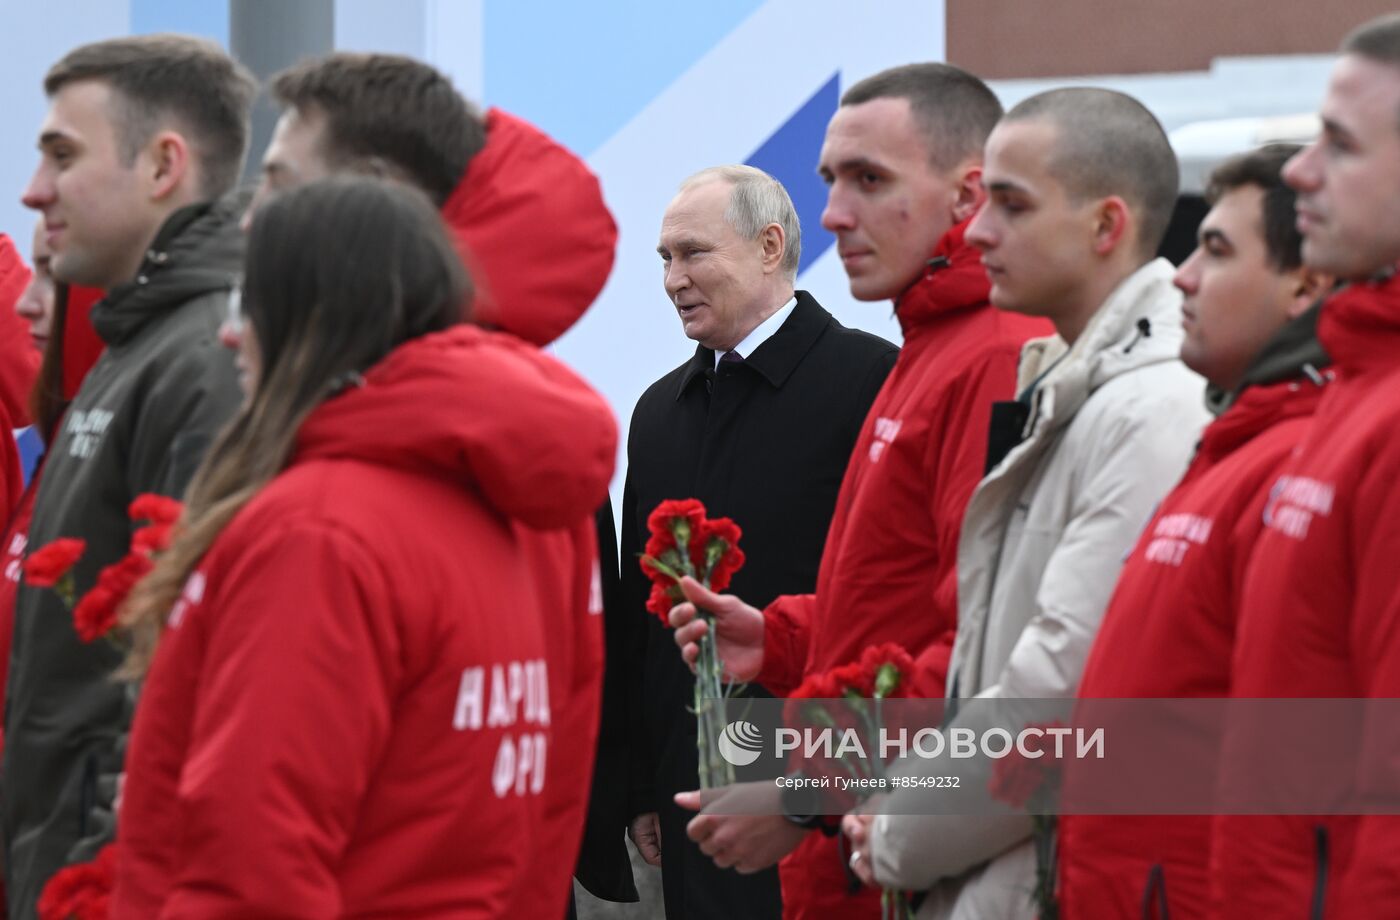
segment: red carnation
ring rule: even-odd
[[[861,656],[860,665],[864,674],[863,679],[870,690],[864,695],[873,696],[878,692],[881,698],[910,697],[914,660],[898,643],[886,643],[881,645],[868,647]]]
[[[674,536],[669,529],[658,532],[652,532],[644,548],[645,555],[655,558],[659,558],[667,551],[676,549],[676,542]]]
[[[995,763],[988,789],[993,797],[1017,809],[1026,809],[1031,800],[1045,790],[1052,787],[1061,769],[1060,761],[1050,752],[1044,751],[1035,735],[1025,735],[1020,743],[1026,748],[1041,754],[1039,758],[1027,758],[1018,747]],[[1064,727],[1058,722],[1027,727],[1042,729]]]
[[[742,535],[741,529],[729,518],[703,519],[695,537],[690,546],[692,561],[698,571],[702,573],[702,579],[711,590],[718,592],[728,587],[734,574],[744,565],[746,558],[738,543]]]
[[[131,502],[128,509],[129,518],[134,521],[143,520],[158,524],[172,524],[178,521],[183,511],[183,504],[175,499],[152,493],[143,493]]]
[[[123,601],[132,588],[154,568],[154,564],[150,558],[142,553],[133,551],[129,553],[118,562],[103,569],[99,575],[98,586],[105,588],[118,597],[119,601]]]
[[[671,534],[676,521],[684,521],[688,529],[688,534],[693,534],[698,531],[705,518],[705,507],[699,500],[691,499],[662,501],[649,516],[647,522],[648,530],[653,534]]]
[[[839,691],[835,691],[831,679],[830,672],[808,676],[797,688],[789,694],[789,698],[808,699],[829,699],[839,697]]]
[[[115,844],[109,844],[100,851],[94,861],[65,867],[53,875],[45,886],[37,904],[39,920],[104,920],[108,917],[110,897],[113,888],[117,854]]]
[[[657,615],[665,626],[669,626],[669,610],[683,599],[679,586],[673,583],[668,586],[659,582],[655,582],[646,605],[647,610]]]
[[[97,583],[78,603],[73,612],[75,630],[84,642],[90,642],[109,633],[116,623],[118,611],[134,586],[153,569],[154,564],[144,552],[132,551],[117,563],[104,568],[99,575]]]
[[[132,536],[132,551],[141,551],[149,554],[162,552],[169,548],[175,524],[165,523],[155,523],[138,529]]]
[[[73,610],[74,627],[77,633],[84,642],[91,642],[109,632],[115,624],[120,598],[113,595],[111,591],[99,585],[86,593]]]
[[[60,538],[31,553],[23,562],[23,572],[26,583],[36,587],[52,587],[69,572],[72,567],[82,556],[86,547],[85,540],[73,538]]]

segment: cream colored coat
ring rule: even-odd
[[[1136,271],[1113,292],[1071,349],[1057,336],[1026,343],[1018,371],[1018,392],[1062,358],[1034,393],[1026,438],[978,485],[964,519],[958,555],[959,623],[949,674],[949,695],[1007,700],[1071,698],[1123,562],[1152,511],[1182,475],[1207,420],[1203,380],[1179,362],[1181,296],[1171,283],[1173,268],[1160,258]],[[965,809],[967,789],[985,790],[985,773],[965,779],[960,791],[902,792],[889,798],[873,829],[872,856],[877,877],[883,884],[931,892],[918,916],[957,920],[1034,917],[1031,899],[1035,869],[1028,816],[914,815],[900,812],[940,810],[934,795]],[[991,714],[964,710],[952,724],[983,730]],[[917,770],[945,775],[970,769],[936,761],[918,764]],[[1150,322],[1150,335],[1142,336],[1138,324]]]

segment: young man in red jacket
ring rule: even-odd
[[[1126,562],[1085,667],[1080,698],[1175,698],[1228,696],[1235,621],[1244,566],[1262,525],[1259,514],[1271,479],[1300,438],[1325,387],[1321,370],[1330,362],[1316,340],[1317,300],[1330,288],[1331,278],[1302,265],[1292,190],[1282,180],[1281,169],[1298,146],[1275,145],[1228,160],[1214,172],[1206,196],[1212,207],[1198,231],[1199,245],[1176,274],[1175,283],[1184,292],[1182,361],[1209,380],[1211,401],[1219,416],[1206,430],[1185,477],[1163,501]],[[1208,816],[1120,817],[1065,814],[1060,819],[1061,902],[1067,917],[1139,918],[1144,903],[1168,905],[1173,918],[1204,918],[1209,888],[1207,876],[1211,820]]]
[[[421,188],[440,209],[474,281],[473,322],[503,330],[542,348],[563,333],[587,310],[604,285],[614,259],[617,231],[596,178],[583,161],[525,121],[494,108],[482,113],[458,93],[447,77],[423,62],[395,55],[339,53],[301,63],[273,77],[270,91],[283,110],[263,161],[263,178],[250,215],[264,196],[340,171],[393,176]],[[548,837],[538,849],[542,870],[539,883],[521,891],[512,916],[549,918],[564,917],[590,789],[592,753],[596,742],[603,669],[600,578],[616,581],[615,538],[610,504],[605,502],[596,526],[591,518],[568,530],[525,533],[535,552],[543,588],[556,592],[553,608],[561,612],[559,625],[548,635],[552,722],[546,795]],[[599,567],[600,546],[611,572]]]
[[[956,552],[963,511],[984,467],[992,402],[1012,398],[1020,346],[1027,338],[1050,331],[1048,323],[997,311],[988,302],[989,284],[978,253],[964,242],[965,226],[984,199],[981,178],[983,144],[1002,111],[997,99],[978,78],[947,64],[918,64],[890,69],[851,86],[829,125],[818,168],[830,189],[822,224],[834,233],[853,296],[866,302],[893,299],[905,340],[897,362],[868,414],[843,480],[813,595],[783,596],[761,611],[732,596],[715,596],[693,585],[687,594],[716,615],[720,654],[737,680],[756,680],[776,695],[787,695],[807,677],[853,661],[870,645],[894,642],[921,659],[917,690],[941,698],[956,621]],[[701,814],[687,831],[719,865],[751,872],[780,860],[785,918],[879,916],[880,896],[873,888],[852,893],[839,840],[810,830],[838,827],[775,802],[769,815]],[[705,624],[693,621],[694,606],[680,604],[671,613],[677,643],[692,664]],[[699,794],[681,794],[682,807],[699,808]]]
[[[1394,560],[1400,552],[1400,437],[1400,278],[1395,277],[1400,245],[1400,15],[1393,14],[1364,25],[1345,39],[1322,106],[1323,136],[1287,164],[1283,176],[1296,190],[1304,263],[1351,283],[1324,303],[1317,333],[1337,371],[1295,452],[1273,479],[1261,516],[1263,528],[1247,571],[1237,633],[1232,694],[1240,698],[1400,698],[1400,584]],[[1218,820],[1212,857],[1213,904],[1219,917],[1400,917],[1400,820],[1393,816],[1226,817]],[[1351,806],[1373,797],[1394,802],[1396,789],[1392,727],[1369,723],[1361,755],[1336,777],[1335,793]],[[1244,785],[1253,792],[1270,790],[1281,771],[1260,769],[1246,735],[1227,734],[1221,774],[1226,791]]]

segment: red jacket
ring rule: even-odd
[[[896,302],[905,341],[893,369],[873,403],[846,470],[821,561],[815,595],[782,596],[765,609],[764,667],[757,680],[776,695],[788,695],[804,678],[853,661],[870,645],[895,641],[921,660],[920,692],[941,698],[956,624],[956,561],[958,537],[965,506],[983,474],[992,402],[1013,398],[1020,348],[1026,339],[1050,332],[1047,322],[998,311],[987,303],[989,286],[978,252],[964,242],[965,223],[950,230],[933,254],[948,264],[931,269]],[[837,840],[812,833],[780,866],[785,917],[878,916],[879,896],[873,888],[850,898]]]
[[[39,369],[42,356],[30,337],[27,324],[15,311],[14,307],[29,283],[31,272],[8,236],[0,233],[0,408],[4,408],[10,422],[17,427],[28,425],[28,396]]]
[[[472,159],[461,183],[442,209],[443,217],[453,229],[477,289],[474,308],[477,323],[501,328],[537,345],[548,345],[572,326],[602,290],[613,264],[618,232],[602,197],[600,183],[584,162],[529,123],[493,107],[486,114],[487,144]]]
[[[1084,670],[1079,697],[1100,699],[1225,697],[1229,692],[1235,621],[1246,563],[1261,527],[1260,514],[1268,485],[1303,433],[1324,389],[1304,380],[1249,388],[1204,433],[1196,456],[1177,487],[1164,499],[1125,564]],[[1059,820],[1061,902],[1066,920],[1139,920],[1143,903],[1157,903],[1144,895],[1154,866],[1161,866],[1171,918],[1181,920],[1206,916],[1211,818],[1203,816],[1116,816],[1064,815]],[[1072,763],[1066,783],[1073,785]]]
[[[618,229],[603,199],[599,181],[582,160],[525,121],[493,107],[486,113],[487,141],[442,210],[475,283],[475,322],[500,328],[543,348],[580,319],[605,285],[614,259]],[[582,584],[583,590],[555,599],[550,607],[564,619],[548,632],[551,687],[559,742],[551,747],[549,769],[556,780],[548,789],[546,851],[556,856],[531,885],[522,886],[515,916],[563,917],[587,808],[599,718],[603,670],[603,637],[598,598],[593,595],[597,539],[591,514],[541,550],[536,564],[557,570],[556,584]]]
[[[1241,698],[1400,698],[1400,584],[1395,561],[1400,555],[1400,437],[1400,278],[1354,284],[1325,303],[1318,336],[1334,359],[1339,381],[1328,388],[1298,449],[1275,478],[1262,517],[1264,526],[1247,572],[1237,634],[1232,695]],[[1218,917],[1283,917],[1372,918],[1400,916],[1400,817],[1279,817],[1224,817],[1217,820],[1212,857],[1213,898]],[[1346,792],[1366,788],[1367,764],[1358,764],[1355,773],[1336,778]],[[1228,779],[1238,775],[1228,739],[1221,773]]]
[[[292,462],[226,527],[188,582],[144,687],[128,758],[113,918],[354,917],[448,918],[513,916],[521,892],[541,883],[560,856],[545,847],[547,791],[568,774],[550,772],[544,753],[569,735],[549,693],[546,629],[557,628],[559,597],[588,594],[587,582],[559,583],[560,566],[537,563],[559,541],[559,529],[587,519],[605,495],[616,451],[616,426],[606,405],[562,365],[509,337],[460,326],[404,345],[366,374],[364,385],[325,402],[302,426]]]

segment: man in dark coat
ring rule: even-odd
[[[653,384],[638,401],[631,422],[621,536],[622,606],[609,612],[610,649],[624,649],[608,666],[626,673],[622,702],[630,719],[627,743],[629,833],[648,862],[661,865],[667,918],[778,918],[782,909],[775,870],[745,876],[719,869],[685,835],[688,816],[671,802],[673,793],[697,788],[696,720],[692,714],[693,678],[659,619],[644,610],[650,586],[635,560],[646,540],[646,516],[663,499],[698,498],[712,516],[729,516],[742,528],[747,564],[734,576],[732,591],[767,602],[781,594],[814,591],[822,549],[847,461],[871,403],[893,365],[898,349],[878,337],[843,327],[805,291],[793,291],[800,250],[800,228],[789,196],[777,181],[752,167],[723,167],[703,171],[685,182],[664,216],[658,249],[665,267],[665,285],[688,337],[698,343],[694,357]]]

